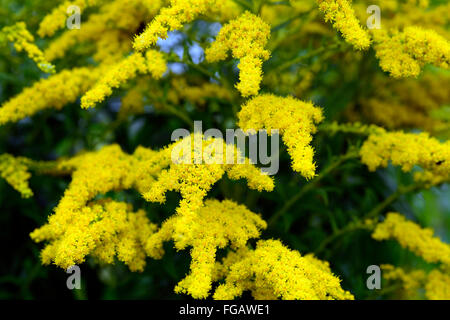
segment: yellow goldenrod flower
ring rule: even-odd
[[[270,135],[270,130],[278,130],[283,140],[287,147],[292,160],[292,167],[294,171],[300,172],[305,178],[310,179],[315,176],[315,164],[313,160],[314,149],[309,145],[312,139],[312,135],[316,130],[315,123],[322,121],[323,117],[321,109],[310,103],[303,102],[292,97],[280,97],[270,94],[264,94],[256,97],[247,102],[242,108],[238,115],[239,121],[238,125],[245,131],[267,129]]]
[[[205,57],[208,62],[214,62],[226,59],[228,51],[231,51],[233,57],[240,60],[238,67],[240,71],[239,75],[240,80],[236,87],[244,97],[257,94],[260,88],[260,83],[262,79],[262,62],[268,59],[271,54],[264,48],[270,36],[270,26],[260,18],[247,11],[238,18],[229,22],[221,28],[215,40],[205,52]]]
[[[179,217],[174,225],[175,231],[179,238],[176,243],[180,247],[184,247],[194,233],[192,225],[196,219],[198,210],[203,206],[203,200],[213,185],[226,173],[229,178],[235,180],[243,178],[247,179],[248,186],[259,191],[272,191],[274,186],[272,178],[267,175],[262,174],[258,168],[251,164],[249,159],[245,158],[234,145],[229,145],[219,138],[212,138],[205,140],[201,134],[193,134],[173,144],[169,148],[175,155],[167,170],[162,171],[155,182],[150,185],[148,191],[143,194],[144,198],[148,201],[164,203],[166,191],[179,191],[182,198],[176,211]]]
[[[325,15],[325,21],[329,21],[332,22],[334,27],[341,32],[346,41],[353,45],[357,50],[364,50],[369,48],[371,40],[367,31],[362,28],[350,3],[350,0],[317,0],[320,9]]]
[[[136,77],[138,73],[147,74],[145,73],[150,73],[154,78],[159,79],[166,70],[167,66],[163,55],[161,52],[154,50],[148,50],[145,55],[145,59],[141,53],[135,53],[127,57],[113,66],[100,81],[96,83],[94,87],[87,92],[85,94],[81,99],[81,108],[89,108],[93,107],[98,103],[104,101],[104,99],[112,94],[112,89],[119,87],[127,81]]]
[[[193,298],[206,298],[209,294],[213,279],[213,272],[215,265],[216,251],[229,245],[235,249],[245,247],[249,238],[259,238],[261,229],[265,228],[266,224],[259,215],[249,211],[246,207],[227,200],[221,202],[216,200],[207,200],[190,225],[185,228],[192,228],[191,237],[186,239],[175,231],[175,226],[180,216],[176,215],[171,217],[164,222],[159,230],[148,238],[146,245],[146,249],[149,256],[155,258],[161,258],[163,251],[162,246],[165,241],[173,240],[177,249],[181,250],[188,246],[193,247],[190,252],[192,260],[190,274],[178,283],[175,292],[191,294]]]
[[[180,190],[183,197],[173,222],[174,238],[177,248],[186,248],[199,232],[194,226],[199,223],[198,211],[203,205],[203,199],[213,184],[226,172],[231,179],[247,178],[249,187],[260,190],[273,190],[273,182],[271,178],[261,174],[257,168],[249,164],[179,164],[173,163],[173,149],[191,139],[191,136],[159,151],[155,151],[141,147],[137,148],[134,154],[128,156],[116,145],[107,146],[98,151],[83,153],[69,159],[64,159],[43,170],[49,172],[56,171],[72,174],[72,180],[63,197],[48,220],[47,224],[33,232],[32,236],[35,241],[60,239],[45,248],[42,254],[44,262],[52,261],[63,267],[83,260],[93,247],[84,243],[80,251],[72,247],[76,251],[72,253],[66,242],[82,243],[67,233],[67,228],[79,218],[80,212],[89,212],[86,216],[89,222],[93,220],[89,204],[97,195],[113,191],[135,188],[144,195],[146,199],[154,201],[163,201],[165,190]],[[100,260],[110,262],[116,250],[119,258],[128,263],[130,268],[141,269],[130,265],[135,260],[122,258],[125,254],[105,243],[96,255],[105,252]],[[214,145],[214,141],[204,140],[203,147],[207,149],[212,146],[220,153],[231,152],[230,147],[220,140]],[[243,242],[235,229],[236,233],[233,243]],[[246,225],[249,236],[255,234],[250,227]],[[61,258],[57,258],[58,247],[62,249]],[[239,158],[238,150],[233,150],[233,156]],[[256,224],[261,227],[266,225],[262,222]],[[205,161],[208,161],[208,153],[205,153]],[[141,259],[138,265],[143,266]],[[209,154],[213,154],[213,150],[209,150]],[[157,234],[166,231],[168,227]],[[243,213],[242,208],[238,212]]]
[[[59,110],[69,103],[75,102],[77,98],[87,90],[100,76],[100,69],[84,68],[76,68],[71,70],[64,70],[46,79],[42,79],[35,83],[30,87],[26,88],[18,95],[3,104],[0,109],[0,125],[10,122],[14,122],[33,115],[39,111],[46,109],[53,108]]]
[[[440,262],[446,266],[450,266],[450,245],[442,242],[439,238],[433,236],[433,229],[423,229],[415,223],[407,220],[402,214],[392,212],[387,214],[387,216],[385,220],[377,225],[372,235],[373,238],[380,241],[382,240],[395,239],[403,247],[408,249],[424,259],[426,261],[432,263],[436,263]]]
[[[389,265],[381,265],[383,278],[389,281],[396,281],[401,283],[401,291],[400,293],[402,298],[416,300],[423,297],[422,292],[424,293],[424,297],[429,300],[450,300],[450,275],[448,274],[448,270],[435,268],[427,273],[422,270],[413,270],[407,271],[402,268]]]
[[[264,299],[306,300],[323,299],[353,299],[352,294],[342,289],[338,278],[332,274],[328,262],[321,261],[311,255],[301,256],[299,252],[290,250],[277,240],[259,240],[255,250],[244,249],[236,256],[223,261],[229,264],[224,267],[219,267],[226,275],[224,284],[219,285],[214,294],[214,299],[227,300],[242,296],[243,292],[249,290],[256,299]]]
[[[404,41],[405,51],[409,53],[410,55],[423,64],[429,63],[441,68],[448,69],[450,65],[450,43],[445,39],[433,30],[426,30],[419,27],[412,26],[404,29]]]
[[[440,270],[434,269],[428,275],[425,286],[425,294],[428,300],[450,300],[450,275],[447,270],[446,274]]]
[[[448,180],[450,173],[450,140],[442,143],[438,140],[430,136],[426,133],[419,133],[389,132],[383,132],[370,135],[361,148],[360,153],[362,162],[367,165],[370,171],[374,171],[379,167],[387,167],[390,160],[393,165],[400,165],[403,171],[411,171],[414,165],[419,165],[427,172],[429,172],[436,177],[441,177]]]
[[[375,44],[374,48],[376,52],[376,56],[380,59],[380,64],[381,68],[395,78],[402,77],[417,77],[420,73],[422,67],[426,64],[431,64],[445,69],[449,69],[450,59],[450,43],[431,29],[423,29],[419,27],[406,27],[403,31],[393,30],[389,32],[385,30],[378,30],[373,32]]]
[[[44,53],[34,44],[34,38],[32,34],[27,30],[24,22],[19,22],[12,26],[5,27],[1,30],[6,36],[7,40],[14,43],[14,47],[18,52],[25,51],[29,57],[36,63],[40,70],[47,73],[55,73],[55,67],[44,57]]]
[[[395,267],[391,265],[381,265],[382,273],[383,278],[389,281],[399,281],[402,285],[402,291],[406,298],[413,299],[417,298],[418,294],[418,290],[422,287],[427,277],[426,273],[422,270],[418,270],[406,271],[399,267]]]
[[[31,176],[29,172],[27,167],[22,158],[16,158],[8,154],[0,154],[0,176],[8,182],[13,188],[19,192],[23,198],[28,198],[34,195],[28,184],[28,181]]]
[[[206,13],[209,8],[213,7],[217,0],[170,0],[170,6],[162,8],[160,12],[145,29],[144,32],[137,36],[134,40],[133,46],[135,50],[142,51],[156,44],[158,38],[166,39],[168,31],[178,30],[182,28],[183,24],[191,22],[198,16]]]
[[[143,271],[145,264],[146,255],[143,246],[146,240],[156,230],[156,225],[150,223],[143,209],[133,213],[131,205],[125,203],[112,201],[111,198],[94,202],[80,209],[73,217],[57,230],[48,225],[34,231],[30,235],[33,240],[37,242],[45,241],[49,242],[41,252],[41,257],[43,264],[53,263],[58,266],[65,269],[73,265],[83,263],[87,255],[91,255],[103,263],[114,263],[114,257],[128,265],[131,271]]]

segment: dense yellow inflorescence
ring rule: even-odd
[[[74,216],[59,228],[42,228],[31,232],[31,238],[38,242],[45,241],[49,242],[41,253],[42,264],[54,264],[65,269],[73,265],[83,263],[87,255],[91,255],[102,263],[113,264],[115,257],[126,264],[133,271],[144,271],[146,254],[144,248],[145,241],[156,229],[156,225],[150,223],[144,210],[132,211],[131,205],[108,199],[93,202],[77,211]]]
[[[402,298],[411,299],[419,299],[421,290],[425,292],[424,297],[431,300],[450,299],[450,245],[441,241],[439,238],[435,237],[432,229],[425,229],[413,222],[406,219],[403,215],[391,212],[387,214],[386,219],[375,227],[372,236],[376,241],[394,239],[403,247],[422,257],[427,263],[440,264],[429,272],[422,270],[406,270],[400,267],[395,267],[391,265],[382,265],[382,277],[388,281],[396,281],[402,284],[400,292]]]
[[[352,295],[341,288],[339,279],[332,274],[328,263],[317,259],[312,255],[301,256],[299,252],[290,250],[277,240],[259,240],[255,250],[242,249],[236,256],[224,260],[225,266],[218,266],[218,277],[220,277],[220,270],[226,272],[224,284],[219,285],[214,294],[214,299],[226,300],[240,297],[244,291],[251,291],[253,296],[258,299],[314,300],[321,299],[353,299]]]
[[[109,70],[101,80],[96,83],[92,89],[85,93],[81,100],[81,108],[89,108],[93,107],[98,103],[104,101],[104,99],[112,94],[112,89],[119,87],[131,79],[134,79],[138,73],[145,74],[150,73],[154,78],[158,79],[163,75],[167,68],[165,58],[161,52],[153,50],[148,50],[145,55],[145,57],[139,53],[135,53],[125,58],[121,61],[114,65]]]
[[[266,129],[270,135],[270,130],[279,130],[279,133],[287,147],[292,160],[292,166],[293,170],[298,172],[308,179],[314,178],[316,166],[313,160],[314,151],[310,144],[312,140],[312,135],[316,130],[315,124],[323,120],[322,110],[311,103],[304,102],[291,97],[280,97],[270,94],[264,94],[256,97],[247,102],[242,108],[238,115],[239,121],[238,126],[245,131]]]
[[[418,294],[415,292],[422,286],[423,282],[426,278],[426,273],[422,270],[415,270],[407,272],[403,269],[399,267],[395,267],[392,265],[381,265],[382,273],[383,278],[389,281],[400,281],[402,284],[402,288],[405,292],[408,297],[413,297]]]
[[[163,255],[162,246],[164,241],[173,240],[176,248],[180,251],[188,246],[193,248],[190,250],[192,261],[189,275],[180,282],[174,290],[178,293],[188,293],[194,298],[206,298],[209,294],[213,279],[213,275],[216,259],[216,251],[230,245],[232,249],[244,248],[250,238],[259,238],[261,229],[265,228],[266,224],[260,216],[250,211],[246,207],[227,200],[221,201],[213,200],[207,200],[190,225],[184,227],[192,229],[188,239],[176,232],[175,227],[181,216],[175,215],[166,220],[158,231],[148,238],[146,245],[146,249],[149,256],[155,258],[159,258]]]
[[[203,200],[214,184],[226,173],[230,179],[235,180],[245,178],[249,187],[261,191],[272,191],[274,186],[272,178],[261,173],[259,169],[250,163],[249,159],[245,158],[235,146],[226,144],[221,138],[210,138],[206,140],[199,134],[193,134],[174,144],[171,150],[173,160],[170,164],[168,169],[161,172],[157,179],[142,196],[148,201],[164,203],[166,199],[165,195],[167,191],[178,191],[182,198],[176,211],[179,217],[174,223],[174,229],[179,238],[176,242],[177,246],[182,247],[187,246],[187,241],[195,235],[193,224],[197,216],[197,212],[203,205]]]
[[[116,145],[107,146],[98,151],[83,153],[70,159],[63,159],[53,167],[54,171],[64,171],[72,174],[72,180],[62,199],[54,210],[54,214],[49,217],[48,224],[33,232],[33,238],[37,241],[48,240],[65,237],[67,227],[72,223],[97,195],[105,194],[110,191],[115,191],[134,188],[141,192],[146,199],[153,201],[163,201],[165,190],[179,190],[183,198],[177,211],[174,228],[177,246],[184,249],[195,236],[195,225],[198,221],[197,213],[203,206],[203,199],[214,183],[226,173],[232,179],[246,178],[250,187],[261,190],[272,190],[273,182],[271,178],[263,174],[247,160],[247,164],[213,164],[201,163],[192,165],[172,162],[174,148],[181,145],[187,141],[192,141],[190,136],[159,151],[155,151],[140,147],[131,156],[125,153]],[[222,140],[203,140],[203,146],[206,150],[203,161],[207,161],[208,153],[212,154],[213,150],[208,150],[208,146],[214,143],[222,152],[229,148]],[[71,260],[66,263],[62,260],[57,260],[59,265],[64,267],[75,261]],[[189,158],[195,154],[189,146]],[[237,151],[233,150],[235,158],[239,157]],[[51,252],[55,249],[45,249]],[[51,168],[46,171],[52,173]]]
[[[37,81],[30,87],[26,88],[19,94],[3,104],[0,109],[0,125],[10,122],[15,122],[33,115],[42,110],[53,108],[58,110],[64,107],[66,104],[75,102],[79,96],[83,94],[97,81],[101,74],[101,69],[97,68],[91,68],[84,67],[80,68],[75,68],[71,70],[64,70],[48,78]]]
[[[399,267],[395,267],[391,265],[382,265],[382,277],[389,282],[397,282],[401,283],[401,289],[399,293],[402,299],[413,299],[415,300],[421,298],[421,291],[424,291],[424,298],[431,300],[450,300],[450,276],[447,272],[438,269],[434,269],[427,273],[422,270],[405,270]]]
[[[162,8],[160,12],[145,29],[144,32],[137,36],[134,40],[133,46],[135,50],[142,51],[156,44],[158,38],[166,39],[169,31],[177,30],[181,29],[184,24],[192,21],[200,15],[204,14],[215,5],[216,0],[170,0],[170,6]]]
[[[23,198],[28,198],[33,196],[33,193],[29,186],[28,181],[31,176],[28,170],[27,166],[24,162],[22,158],[16,158],[9,154],[0,154],[0,176],[4,179],[16,190],[21,194]]]
[[[447,266],[450,266],[450,245],[442,242],[439,238],[433,236],[433,229],[423,229],[415,223],[406,219],[403,215],[396,213],[388,213],[388,214],[385,220],[377,225],[372,235],[373,238],[380,241],[381,240],[395,239],[401,246],[410,250],[428,262],[433,263],[437,263],[439,262]]]
[[[238,67],[240,71],[239,76],[240,80],[236,87],[241,93],[245,97],[258,94],[262,77],[262,63],[270,57],[269,51],[264,49],[270,36],[270,26],[260,18],[246,11],[243,15],[223,26],[219,32],[215,40],[205,52],[205,57],[207,61],[212,62],[220,61],[227,58],[228,51],[231,51],[233,57],[240,60]]]
[[[441,142],[435,138],[430,137],[428,133],[421,133],[417,134],[413,133],[395,132],[391,132],[381,131],[380,133],[372,134],[363,144],[360,151],[361,161],[368,166],[369,170],[373,171],[380,167],[386,167],[391,161],[393,165],[400,165],[403,171],[410,171],[417,165],[423,168],[423,172],[419,173],[418,178],[432,183],[448,180],[450,176],[450,141]]]
[[[417,77],[425,64],[431,64],[448,70],[450,62],[450,43],[444,38],[431,29],[425,29],[414,26],[409,26],[402,31],[394,30],[390,32],[384,29],[373,32],[375,44],[374,48],[379,59],[381,68],[395,78],[412,76]]]
[[[277,242],[260,243],[254,253],[247,248],[248,239],[259,237],[266,224],[260,216],[231,201],[202,200],[213,184],[226,172],[231,179],[247,178],[250,188],[272,190],[273,180],[248,163],[215,163],[210,160],[229,159],[226,154],[232,154],[233,161],[246,160],[235,147],[226,145],[221,139],[211,138],[203,141],[202,136],[191,135],[159,151],[154,151],[140,147],[131,155],[124,154],[117,145],[105,147],[99,151],[83,153],[48,165],[47,172],[64,172],[72,175],[72,181],[47,224],[31,233],[32,240],[48,242],[41,255],[44,264],[53,263],[63,268],[85,261],[88,254],[103,263],[113,263],[115,257],[129,266],[132,271],[142,271],[145,265],[145,257],[161,258],[164,253],[162,248],[163,242],[172,240],[179,251],[191,247],[191,271],[175,288],[176,292],[189,294],[196,298],[208,298],[213,282],[226,275],[228,281],[233,278],[233,272],[238,266],[231,267],[230,276],[216,261],[216,250],[228,247],[247,252],[241,263],[246,265],[253,260],[252,269],[263,252],[272,252],[273,261],[269,261],[270,268],[280,268],[287,271],[284,276],[292,288],[283,290],[282,283],[273,278],[259,278],[254,286],[243,288],[243,290],[253,290],[256,298],[263,298],[273,289],[271,297],[288,299],[331,298],[352,298],[350,294],[340,288],[339,280],[331,274],[328,264],[309,256],[301,257],[298,253],[290,251]],[[132,212],[130,205],[108,199],[92,201],[96,196],[114,190],[128,189],[134,187],[151,201],[163,201],[165,190],[179,190],[182,197],[177,213],[166,220],[158,230],[146,217],[144,211]],[[208,163],[196,164],[176,163],[186,159],[181,156],[182,149],[188,147],[187,159],[196,161],[199,151],[190,146],[199,137],[203,149],[200,160]],[[215,297],[228,291],[227,287],[221,287]],[[320,278],[324,281],[320,287],[315,286]],[[310,290],[302,293],[296,293],[299,288]],[[278,261],[277,250],[284,258]],[[233,290],[226,294],[235,294]]]
[[[14,43],[14,47],[18,52],[25,51],[29,57],[36,63],[40,70],[47,73],[55,73],[55,67],[45,58],[44,54],[34,43],[35,40],[32,34],[28,31],[24,22],[19,22],[12,26],[5,27],[0,31],[5,34],[7,40]]]
[[[325,15],[325,21],[329,21],[332,22],[334,27],[341,32],[346,41],[353,45],[356,49],[360,50],[369,48],[371,41],[370,37],[367,31],[362,28],[357,18],[349,0],[317,0],[320,9]]]
[[[434,269],[428,274],[426,283],[425,284],[426,297],[430,300],[450,300],[450,273],[441,271],[437,269]]]

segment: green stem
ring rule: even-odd
[[[213,79],[219,82],[222,82],[222,80],[214,74],[209,71],[198,64],[196,64],[190,61],[181,61],[185,63],[190,67],[191,67],[196,70]]]
[[[334,170],[339,167],[342,163],[350,159],[358,157],[359,155],[358,150],[352,149],[345,154],[339,157],[319,173],[319,175],[313,180],[302,188],[299,192],[286,202],[284,206],[271,217],[268,221],[268,226],[273,226],[283,214],[293,206],[304,194],[308,192],[312,189],[317,186],[320,181]]]
[[[332,44],[327,46],[323,46],[306,54],[302,56],[299,56],[278,66],[271,70],[269,71],[273,71],[280,72],[288,68],[292,65],[299,63],[303,61],[319,54],[323,53],[323,52],[337,49],[341,47],[341,43],[334,43]]]
[[[351,223],[345,227],[337,231],[322,241],[322,242],[315,251],[315,254],[319,254],[333,241],[344,234],[357,230],[365,229],[370,228],[364,224],[364,220],[375,218],[399,198],[403,195],[408,193],[417,191],[423,188],[423,184],[416,183],[406,186],[401,186],[391,195],[361,218],[355,223]]]
[[[417,191],[423,188],[423,184],[419,183],[415,183],[407,186],[399,186],[397,190],[382,202],[375,207],[368,213],[362,218],[364,219],[368,219],[375,218],[399,198],[403,195],[408,193]]]
[[[170,111],[168,112],[174,115],[187,124],[192,131],[194,128],[193,122],[188,115],[180,110],[179,110],[170,104],[166,103],[164,106],[165,110]]]
[[[324,239],[318,247],[314,252],[315,256],[321,253],[327,246],[337,238],[349,232],[365,229],[368,227],[359,222],[357,223],[351,223],[345,227],[337,231],[328,237]]]

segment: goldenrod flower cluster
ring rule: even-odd
[[[402,299],[417,299],[421,297],[421,291],[424,291],[425,298],[432,300],[450,300],[450,275],[447,273],[438,269],[434,269],[427,273],[424,271],[415,269],[406,271],[402,268],[389,265],[382,265],[382,274],[383,278],[390,282],[392,281],[401,283],[402,287],[399,293]]]
[[[430,137],[428,133],[419,133],[389,132],[385,132],[370,135],[368,139],[363,144],[360,151],[361,161],[368,166],[369,170],[373,171],[380,167],[387,167],[389,160],[394,165],[400,165],[403,171],[411,171],[415,165],[422,167],[425,173],[429,178],[430,182],[449,179],[450,171],[450,142],[448,141],[442,143],[435,138]]]
[[[190,238],[194,236],[195,232],[193,226],[198,211],[203,205],[203,200],[213,185],[226,173],[230,179],[235,180],[245,178],[251,189],[271,191],[274,187],[272,178],[261,173],[259,169],[250,163],[249,159],[245,158],[234,145],[229,145],[219,138],[210,138],[205,140],[201,134],[194,134],[183,139],[171,146],[173,162],[169,166],[168,170],[162,171],[158,178],[143,195],[147,201],[165,203],[165,192],[170,191],[177,191],[181,194],[182,198],[176,211],[179,217],[174,224],[175,233],[180,237],[175,243],[179,247],[185,247]]]
[[[312,138],[311,134],[315,133],[316,129],[315,124],[323,120],[322,110],[311,103],[304,102],[291,97],[280,97],[270,94],[264,94],[256,97],[247,102],[242,108],[238,115],[239,121],[239,127],[245,130],[257,130],[266,129],[270,135],[272,129],[277,129],[287,147],[292,160],[292,166],[293,170],[301,173],[305,178],[310,179],[314,177],[316,167],[313,158],[314,153],[313,149],[310,145]]]
[[[103,101],[104,99],[112,94],[112,89],[117,88],[124,84],[127,81],[136,77],[139,72],[143,74],[150,73],[154,78],[158,79],[163,75],[166,70],[166,62],[162,53],[154,50],[149,50],[145,53],[145,57],[139,53],[135,53],[127,57],[113,66],[101,80],[95,84],[95,86],[87,92],[84,95],[81,99],[81,108],[89,108],[93,107],[98,103]]]
[[[55,213],[49,217],[49,223],[33,235],[34,239],[52,239],[63,235],[67,224],[78,216],[80,210],[86,207],[95,196],[114,190],[128,189],[133,187],[142,192],[145,198],[154,201],[163,201],[165,190],[179,190],[184,198],[180,204],[177,228],[178,236],[190,234],[192,239],[193,230],[187,230],[193,225],[197,218],[196,213],[203,205],[202,201],[210,187],[226,172],[231,179],[247,178],[250,187],[260,190],[272,190],[273,182],[271,178],[260,173],[258,169],[249,163],[245,164],[210,164],[202,163],[194,165],[172,163],[172,152],[174,148],[192,139],[188,137],[160,151],[154,151],[141,147],[137,149],[133,155],[128,155],[122,152],[119,146],[115,145],[108,146],[96,152],[83,153],[71,159],[63,159],[53,170],[60,171],[69,171],[72,175],[72,181],[60,202],[55,209]],[[203,147],[207,149],[214,142],[221,152],[228,149],[231,154],[230,147],[220,140],[212,141],[203,140]],[[180,241],[180,247],[185,247],[189,241],[188,237]],[[191,218],[190,224],[184,224],[183,218],[187,215]],[[239,157],[237,150],[233,150],[235,158]],[[189,154],[195,154],[189,149]]]
[[[367,31],[362,28],[357,18],[349,0],[317,0],[320,9],[325,15],[325,21],[329,21],[332,22],[334,27],[341,32],[346,41],[353,45],[357,50],[364,50],[369,48],[371,40]]]
[[[14,47],[18,52],[25,51],[29,57],[36,63],[40,70],[47,73],[55,73],[55,68],[44,56],[44,54],[34,43],[35,40],[32,34],[28,31],[24,22],[19,22],[12,26],[4,27],[1,31],[5,35],[7,40],[14,43]]]
[[[16,190],[21,194],[23,198],[28,198],[33,196],[33,193],[29,186],[28,181],[31,176],[32,175],[28,172],[28,168],[24,162],[22,158],[16,158],[9,154],[0,154],[0,176],[4,179]]]
[[[317,259],[312,255],[301,256],[299,252],[290,250],[277,240],[259,240],[255,250],[242,249],[238,256],[223,260],[226,266],[219,266],[219,270],[227,270],[224,284],[219,285],[214,294],[214,299],[232,299],[241,296],[244,291],[251,291],[253,296],[257,299],[277,299],[295,300],[340,299],[353,299],[352,295],[340,287],[340,280],[332,274],[328,263]]]
[[[402,247],[406,248],[420,256],[425,260],[431,263],[435,263],[439,262],[450,267],[450,245],[444,243],[438,238],[433,236],[433,230],[429,229],[424,229],[413,222],[407,220],[403,215],[396,213],[388,213],[388,214],[385,220],[377,225],[372,235],[374,239],[379,240],[396,239]]]
[[[243,290],[252,290],[257,298],[269,297],[290,299],[353,298],[350,294],[341,289],[338,278],[332,275],[327,263],[318,260],[311,256],[300,257],[298,253],[287,249],[277,241],[260,242],[256,250],[252,251],[247,248],[247,241],[252,238],[259,238],[261,230],[266,227],[265,221],[258,215],[231,201],[202,200],[213,183],[226,172],[231,179],[247,178],[251,188],[271,190],[274,182],[250,164],[197,164],[191,165],[172,162],[174,148],[188,146],[188,142],[195,142],[196,135],[185,138],[160,151],[154,151],[141,147],[132,155],[124,154],[117,145],[108,146],[96,152],[83,153],[73,158],[61,160],[48,166],[47,172],[71,173],[72,181],[47,224],[31,233],[32,240],[49,242],[41,253],[43,264],[53,263],[63,268],[85,261],[88,254],[103,263],[113,263],[115,257],[129,266],[132,271],[142,271],[145,265],[145,257],[161,258],[163,254],[162,243],[173,239],[176,249],[181,250],[191,246],[191,273],[176,286],[175,292],[191,294],[194,298],[207,298],[213,282],[226,275],[226,284],[241,270],[238,264],[256,273],[256,282],[249,287],[242,287],[240,295]],[[159,229],[146,218],[144,211],[132,212],[130,205],[109,199],[92,201],[96,195],[133,187],[143,193],[144,197],[153,201],[163,201],[165,190],[179,190],[183,198],[177,213],[166,220]],[[206,151],[202,156],[205,162],[222,153],[232,152],[235,161],[243,157],[234,146],[226,146],[220,139],[209,139],[201,142]],[[234,250],[244,250],[246,254],[242,261],[230,267],[230,275],[215,260],[216,251],[229,246]],[[226,285],[217,290],[214,297],[236,295],[234,289],[228,290]],[[195,149],[188,149],[190,159],[194,161],[198,155]],[[266,277],[258,265],[273,271]],[[190,219],[186,221],[187,207],[191,210]],[[250,283],[254,279],[250,276],[242,281]],[[283,279],[278,278],[278,274],[285,274]],[[170,170],[163,170],[168,165]]]
[[[426,295],[427,299],[432,300],[450,300],[450,276],[449,272],[443,272],[437,269],[434,269],[428,274],[427,279],[425,286]]]
[[[65,269],[73,265],[83,263],[87,255],[91,255],[102,263],[114,264],[114,257],[127,264],[131,271],[144,271],[146,254],[143,247],[147,238],[155,231],[156,225],[150,223],[143,209],[133,213],[130,204],[114,201],[109,199],[93,202],[77,211],[73,217],[58,228],[51,228],[55,225],[47,225],[34,231],[30,235],[33,240],[38,242],[49,241],[48,245],[42,250],[41,257],[43,264],[54,264]]]
[[[206,13],[208,9],[214,6],[217,0],[170,0],[170,6],[162,8],[160,12],[145,29],[144,32],[137,36],[134,40],[133,46],[135,50],[142,51],[156,44],[158,37],[164,39],[166,38],[169,31],[177,30],[182,28],[183,24],[190,22],[199,16]]]
[[[30,87],[26,88],[19,94],[3,104],[0,109],[0,125],[10,122],[14,122],[33,115],[41,110],[53,108],[58,110],[70,103],[75,102],[78,97],[83,94],[97,81],[101,74],[101,70],[98,68],[81,67],[83,68],[75,68],[71,70],[64,70],[48,78],[37,81]]]
[[[239,76],[240,80],[236,87],[241,93],[245,97],[258,94],[262,77],[262,63],[269,58],[270,53],[264,48],[270,36],[270,27],[260,18],[247,11],[238,18],[230,22],[222,27],[215,40],[205,52],[205,57],[207,61],[212,62],[220,61],[226,59],[228,51],[231,51],[233,57],[240,60],[238,67],[240,71]]]
[[[364,43],[372,42],[377,57],[378,57],[381,68],[395,78],[406,77],[417,77],[426,64],[432,64],[444,69],[449,69],[449,62],[448,21],[449,4],[440,3],[430,6],[429,1],[408,1],[404,2],[375,0],[370,3],[364,1],[355,3],[353,6],[360,21],[364,22],[368,18],[367,9],[368,5],[378,5],[381,9],[381,29],[361,30],[366,33],[362,36],[361,31],[350,31],[357,30],[358,21],[353,15],[353,19],[346,19],[344,25],[349,29],[349,33],[360,39],[364,39]],[[332,13],[342,11],[350,5],[347,1],[319,1],[319,6],[327,9],[331,7],[328,20],[332,20]],[[346,38],[345,33],[341,30],[346,40],[354,44]],[[353,45],[358,49],[358,45]]]
[[[402,287],[402,292],[405,298],[416,298],[418,295],[418,291],[423,285],[426,279],[426,275],[425,271],[421,270],[415,270],[407,271],[402,268],[391,265],[386,264],[380,266],[382,270],[382,277],[389,282],[393,281],[401,283]]]
[[[429,263],[440,263],[440,268],[435,268],[428,273],[422,270],[415,270],[407,271],[402,268],[389,265],[383,265],[383,278],[390,281],[401,281],[403,292],[406,298],[417,298],[420,288],[425,288],[425,297],[430,300],[439,299],[450,299],[450,245],[443,242],[438,238],[433,235],[435,233],[430,229],[424,229],[415,223],[406,219],[403,215],[392,212],[387,214],[386,219],[375,227],[372,237],[377,240],[383,240],[394,239],[403,247],[415,253]]]
[[[396,78],[401,77],[418,76],[422,68],[425,64],[431,64],[445,69],[449,69],[450,57],[450,43],[444,38],[431,29],[424,29],[414,26],[410,26],[401,31],[395,30],[391,32],[384,30],[378,30],[374,32],[374,40],[376,43],[374,47],[377,56],[380,60],[380,65],[383,70],[390,73],[390,75]]]
[[[266,224],[259,215],[249,211],[246,207],[227,200],[221,202],[216,200],[207,200],[204,205],[197,213],[190,226],[184,226],[190,229],[188,238],[176,232],[175,226],[180,218],[179,215],[172,216],[164,222],[159,230],[148,238],[146,245],[146,249],[149,256],[155,258],[159,258],[163,255],[162,246],[164,241],[173,240],[177,249],[182,250],[188,246],[192,248],[190,253],[192,258],[190,274],[179,283],[174,290],[179,293],[186,293],[195,298],[206,298],[209,294],[211,287],[216,259],[216,249],[222,249],[229,245],[235,249],[246,247],[249,238],[259,238],[261,229],[265,228]]]

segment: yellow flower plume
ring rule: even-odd
[[[239,121],[238,126],[245,131],[266,129],[270,135],[270,130],[278,130],[287,148],[292,160],[292,166],[293,170],[302,174],[305,178],[310,179],[314,177],[316,167],[313,158],[314,151],[310,144],[312,140],[312,135],[316,130],[315,124],[323,120],[322,110],[311,103],[304,102],[291,97],[280,97],[270,94],[262,94],[248,101],[242,108],[238,115]]]
[[[111,67],[111,68],[100,81],[96,83],[94,87],[87,92],[85,94],[81,99],[81,108],[89,108],[93,107],[98,103],[104,101],[104,99],[112,94],[112,89],[117,88],[124,84],[127,81],[136,77],[138,73],[145,74],[150,73],[155,79],[159,79],[163,75],[167,68],[165,58],[161,52],[154,50],[148,50],[145,55],[145,57],[139,53],[134,53]]]
[[[290,250],[277,240],[259,240],[255,250],[242,249],[238,256],[230,259],[225,259],[226,267],[218,266],[222,270],[226,270],[225,283],[218,286],[214,294],[214,299],[229,300],[241,296],[244,291],[251,291],[253,296],[257,299],[315,300],[320,299],[353,299],[353,295],[341,288],[339,279],[331,273],[328,262],[319,260],[311,255],[301,256],[299,252]]]
[[[239,76],[240,80],[236,87],[244,97],[258,94],[262,77],[262,63],[270,57],[269,51],[264,48],[270,36],[270,26],[260,18],[247,11],[236,19],[231,21],[222,27],[215,40],[205,52],[205,59],[209,62],[214,62],[226,59],[228,50],[232,52],[233,57],[240,60],[238,67],[240,71]]]
[[[7,40],[14,43],[14,47],[18,52],[25,51],[29,57],[35,62],[41,71],[48,73],[55,73],[55,67],[45,58],[44,54],[34,43],[34,38],[32,34],[28,31],[24,22],[19,22],[12,26],[5,27],[1,30],[6,36]]]

